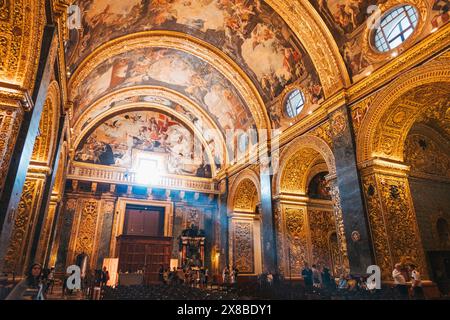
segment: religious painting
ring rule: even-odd
[[[108,166],[131,168],[137,168],[141,159],[156,159],[160,164],[165,166],[165,171],[170,174],[187,175],[205,177],[211,177],[211,167],[203,147],[193,133],[176,119],[161,112],[147,110],[127,112],[113,116],[99,125],[81,141],[76,150],[74,160],[82,162]]]
[[[329,187],[325,177],[329,173],[327,172],[322,172],[317,174],[311,179],[311,180],[308,187],[308,196],[311,198],[318,199],[331,200],[330,188]]]
[[[185,116],[202,135],[210,150],[217,168],[220,168],[224,162],[224,154],[220,148],[216,148],[216,144],[219,140],[218,135],[222,134],[225,139],[226,131],[218,132],[214,131],[207,125],[208,121],[206,120],[205,116],[199,113],[195,114],[190,110],[183,106],[173,101],[166,98],[148,95],[140,95],[138,96],[133,96],[109,103],[94,109],[90,110],[83,115],[83,120],[80,126],[80,131],[84,130],[87,126],[93,122],[97,117],[113,108],[115,108],[132,103],[140,103],[145,102],[170,108],[171,109],[178,114]]]
[[[115,90],[131,86],[144,85],[163,86],[179,92],[196,102],[205,109],[223,130],[245,130],[255,128],[255,123],[249,110],[244,103],[238,92],[228,80],[214,68],[206,62],[190,54],[178,50],[159,48],[143,48],[126,52],[109,59],[95,68],[80,86],[74,99],[74,103],[78,106],[76,116],[83,112],[87,106],[102,96]]]
[[[431,20],[432,28],[438,28],[446,24],[450,19],[449,8],[450,10],[450,2],[447,0],[433,0],[432,3],[432,8],[433,12]]]
[[[298,81],[309,91],[314,86],[322,86],[309,56],[301,44],[284,21],[271,7],[261,0],[198,0],[194,1],[178,0],[137,0],[125,1],[103,0],[80,0],[75,2],[81,11],[82,28],[70,28],[70,40],[67,47],[67,57],[71,71],[98,46],[120,36],[146,30],[171,30],[186,33],[212,44],[230,56],[253,80],[264,99],[268,101],[280,95],[286,85]]]

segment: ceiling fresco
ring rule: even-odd
[[[188,128],[178,120],[167,114],[152,110],[131,111],[115,115],[97,125],[91,133],[85,136],[76,149],[74,159],[76,161],[101,165],[126,168],[138,170],[142,160],[155,161],[155,168],[162,169],[160,172],[171,174],[197,176],[211,178],[211,166],[204,148],[201,143]]]
[[[78,116],[85,111],[87,107],[101,97],[118,89],[142,85],[146,85],[169,88],[187,97],[201,106],[220,127],[223,131],[240,129],[244,130],[255,128],[255,123],[250,112],[237,91],[229,81],[213,67],[204,61],[188,53],[173,49],[153,48],[140,48],[117,55],[105,61],[95,68],[76,90],[76,94],[73,102],[77,106],[74,116]]]
[[[81,26],[70,28],[70,39],[67,45],[67,56],[69,68],[73,72],[80,63],[100,45],[118,37],[141,31],[152,30],[167,30],[185,33],[205,41],[220,49],[235,61],[254,82],[264,100],[269,101],[280,95],[286,86],[295,82],[314,95],[313,99],[320,100],[323,96],[319,78],[308,54],[281,17],[268,5],[262,0],[198,0],[194,1],[178,0],[133,0],[125,1],[103,0],[79,0],[74,3],[78,5],[81,18]]]
[[[367,9],[372,5],[386,6],[387,10],[398,5],[399,1],[383,0],[379,1],[371,0],[309,0],[329,28],[334,37],[346,64],[348,70],[354,81],[358,80],[369,72],[375,70],[387,61],[385,57],[371,57],[370,46],[362,46],[366,41],[364,34],[367,29],[366,24],[371,11]],[[430,33],[433,28],[438,28],[448,22],[449,18],[448,12],[449,8],[448,1],[434,0],[420,0],[416,1],[404,1],[405,4],[421,3],[426,9],[429,23],[424,29],[422,34],[415,38],[417,42]]]
[[[154,96],[160,93],[159,90],[150,90],[148,95],[135,95],[131,92],[112,100],[111,102],[101,103],[97,106],[86,111],[79,120],[74,127],[74,133],[77,135],[83,135],[84,131],[90,130],[103,115],[111,112],[116,114],[117,110],[130,109],[136,109],[136,106],[155,107],[159,109],[164,108],[180,118],[184,117],[185,121],[190,122],[200,135],[201,134],[213,156],[215,162],[218,166],[222,166],[225,162],[224,155],[225,150],[221,150],[221,142],[225,140],[226,136],[226,132],[222,131],[211,130],[212,127],[217,128],[221,128],[215,123],[211,123],[211,120],[205,115],[192,108],[186,107],[170,99],[164,97]]]

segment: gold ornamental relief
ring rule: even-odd
[[[41,41],[43,30],[45,23],[45,1],[41,0],[28,1],[22,0],[2,0],[0,3],[0,82],[15,85],[27,89],[32,90],[34,85],[34,81],[38,64]]]
[[[294,275],[298,275],[305,263],[309,261],[308,246],[308,230],[306,223],[305,210],[301,208],[288,208],[290,207],[284,209],[285,223],[287,234],[286,240],[287,244],[287,263],[288,261],[287,271]]]
[[[450,178],[450,156],[444,149],[433,140],[426,136],[421,134],[410,134],[405,142],[404,155],[405,163],[410,166],[411,172],[423,173]]]
[[[234,202],[234,210],[243,211],[254,212],[256,206],[258,194],[256,187],[253,182],[249,179],[244,179],[239,185],[236,191]]]
[[[317,157],[318,157],[319,153],[311,148],[305,148],[300,150],[290,158],[284,167],[282,172],[280,186],[281,191],[304,194],[306,188],[305,183],[306,175],[310,166]]]
[[[91,257],[93,253],[96,225],[97,225],[98,207],[98,201],[94,200],[87,200],[84,204],[81,215],[79,228],[77,236],[75,252],[75,256],[79,254],[84,253]]]
[[[9,167],[11,157],[20,128],[21,123],[23,118],[23,111],[18,108],[12,109],[0,109],[0,194],[2,192],[7,174],[7,171]]]
[[[329,268],[330,270],[334,269],[332,257],[332,249],[330,241],[330,235],[336,232],[336,223],[332,212],[312,209],[308,209],[308,218],[310,230],[312,249],[312,262],[321,266]]]
[[[371,238],[374,249],[376,264],[380,266],[382,273],[382,279],[390,279],[391,275],[391,269],[393,265],[389,245],[389,240],[383,216],[383,211],[380,200],[375,176],[370,175],[363,178],[363,184],[364,194],[370,228]]]
[[[7,270],[14,271],[21,273],[24,265],[27,253],[27,245],[29,243],[32,230],[30,229],[34,224],[40,202],[40,197],[44,184],[44,180],[27,177],[23,189],[15,217],[12,235],[5,259],[5,266]]]
[[[233,226],[234,230],[234,240],[233,238],[234,248],[233,252],[234,256],[234,262],[236,266],[240,273],[254,273],[254,259],[253,236],[253,227],[252,223],[244,222],[235,222]]]

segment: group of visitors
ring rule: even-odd
[[[336,284],[332,275],[329,268],[326,267],[320,268],[320,266],[313,264],[311,268],[310,268],[308,263],[305,263],[301,273],[303,280],[304,280],[305,288],[310,291],[314,288],[319,288],[332,289],[336,287]]]
[[[400,299],[407,299],[411,297],[415,299],[424,299],[424,294],[422,284],[421,275],[416,265],[412,264],[407,265],[407,266],[400,263],[396,263],[394,269],[392,273],[392,277],[394,281],[395,288]],[[411,287],[407,286],[407,281],[411,281]]]
[[[223,268],[222,275],[222,284],[226,286],[226,285],[230,285],[234,286],[237,285],[238,280],[239,270],[235,266],[230,268],[227,266]]]
[[[173,267],[172,271],[162,265],[161,265],[158,273],[159,281],[164,284],[184,284],[188,286],[195,287],[204,288],[208,286],[209,280],[209,272],[208,268],[200,267],[202,268],[195,268],[189,267],[184,269],[180,267]]]

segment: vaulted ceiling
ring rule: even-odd
[[[220,141],[222,146],[214,150],[220,150],[221,165],[226,164],[234,154],[227,142],[227,132],[231,130],[235,145],[240,135],[236,130],[283,128],[313,112],[325,99],[388,61],[391,57],[376,55],[368,40],[370,29],[366,22],[373,11],[370,6],[377,4],[382,13],[400,3],[394,0],[376,1],[348,0],[344,1],[294,0],[130,0],[126,1],[106,0],[75,0],[69,10],[69,40],[66,44],[66,63],[70,75],[69,98],[73,103],[72,127],[77,144],[101,122],[121,110],[139,107],[160,111],[185,123],[190,121],[195,129],[205,136],[205,141]],[[419,23],[419,34],[413,41],[418,41],[431,31],[434,26],[444,23],[438,19],[443,10],[437,1],[426,0],[404,1],[416,7],[423,21]],[[305,110],[295,119],[288,119],[282,107],[284,95],[295,87],[301,89],[305,96]],[[217,133],[204,133],[210,129],[215,129]]]

